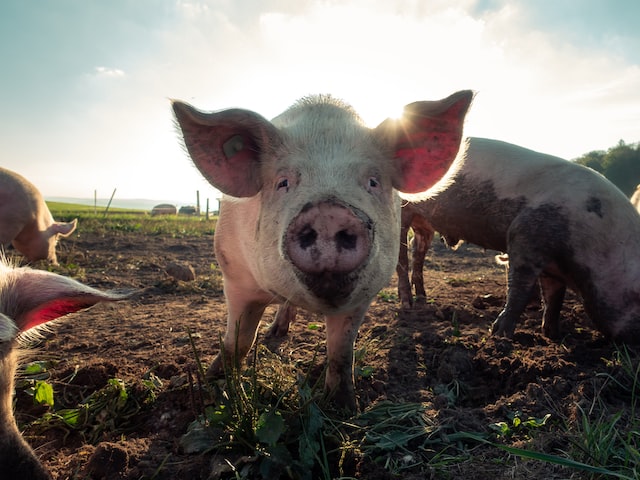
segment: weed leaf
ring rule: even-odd
[[[34,402],[39,405],[47,405],[53,407],[54,403],[54,394],[52,385],[50,383],[43,381],[39,380],[35,382],[34,391]]]
[[[272,447],[275,446],[285,429],[285,422],[280,412],[272,410],[270,410],[261,414],[257,422],[255,434],[258,441]]]

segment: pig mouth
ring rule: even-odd
[[[300,211],[290,222],[282,240],[283,254],[291,263],[298,278],[315,297],[330,307],[338,307],[344,304],[353,294],[362,271],[368,263],[374,241],[374,233],[373,222],[370,217],[356,207],[346,204],[335,198],[331,197],[316,202],[305,204]]]
[[[328,271],[313,274],[297,271],[297,276],[303,282],[313,295],[324,302],[327,306],[336,308],[344,304],[349,297],[353,293],[356,284],[355,280],[358,275],[354,272],[350,272],[346,273],[342,272]]]

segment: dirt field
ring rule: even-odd
[[[81,234],[60,243],[60,270],[101,289],[133,287],[143,292],[131,301],[95,307],[54,324],[37,345],[32,346],[25,360],[50,360],[47,380],[53,385],[57,401],[72,405],[105,387],[110,379],[118,378],[135,391],[145,379],[155,384],[154,395],[114,423],[107,408],[89,429],[44,428],[30,422],[46,413],[47,407],[34,407],[32,399],[18,388],[16,407],[19,424],[26,427],[25,435],[56,479],[196,479],[217,478],[213,466],[221,463],[214,453],[185,454],[178,442],[198,413],[189,381],[197,365],[188,331],[205,365],[218,352],[218,339],[225,329],[225,308],[209,237],[177,238],[124,233],[105,236]],[[494,339],[487,334],[505,299],[505,269],[494,262],[494,254],[468,245],[451,252],[436,244],[427,257],[425,276],[430,303],[414,310],[401,310],[393,284],[381,293],[368,314],[356,347],[365,353],[360,362],[369,372],[358,377],[356,386],[361,410],[384,401],[425,403],[433,422],[446,427],[446,432],[494,432],[499,421],[513,427],[511,435],[496,439],[506,444],[551,453],[572,450],[570,427],[579,424],[582,412],[601,412],[600,405],[627,415],[631,399],[605,373],[617,376],[616,348],[592,329],[580,305],[571,293],[563,306],[562,343],[552,343],[540,335],[540,305],[532,301],[512,340]],[[466,451],[444,468],[408,465],[401,477],[412,479],[427,478],[505,479],[510,478],[584,478],[580,472],[543,462],[524,460],[489,445],[461,441],[452,445],[452,455]],[[319,344],[318,376],[323,359],[324,328],[320,318],[302,314],[291,327],[288,338],[270,345],[279,355],[309,365]],[[399,478],[386,467],[366,456],[342,463],[343,476],[365,479]],[[189,262],[198,274],[194,282],[176,282],[164,272],[169,261]],[[542,419],[549,413],[547,424],[530,428],[513,424],[513,417]],[[269,309],[261,328],[261,339],[276,310]],[[400,460],[411,463],[411,443]]]

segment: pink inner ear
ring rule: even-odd
[[[21,332],[23,332],[60,317],[77,311],[92,305],[95,302],[89,303],[83,302],[78,299],[68,298],[63,298],[50,301],[27,313],[18,323]]]
[[[444,146],[440,146],[440,151],[436,156],[434,151],[427,148],[405,148],[399,149],[396,153],[396,158],[401,159],[400,165],[403,181],[400,189],[402,192],[411,194],[424,192],[436,184],[447,172],[451,164],[451,160],[455,157],[457,150],[454,145],[451,145],[451,151],[446,153],[442,151]],[[425,158],[430,160],[425,162]]]

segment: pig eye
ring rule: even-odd
[[[277,183],[276,188],[277,190],[281,190],[283,189],[288,192],[289,188],[289,182],[287,178],[280,178]]]
[[[367,190],[370,192],[379,188],[380,184],[377,178],[375,177],[370,177],[367,181]]]

